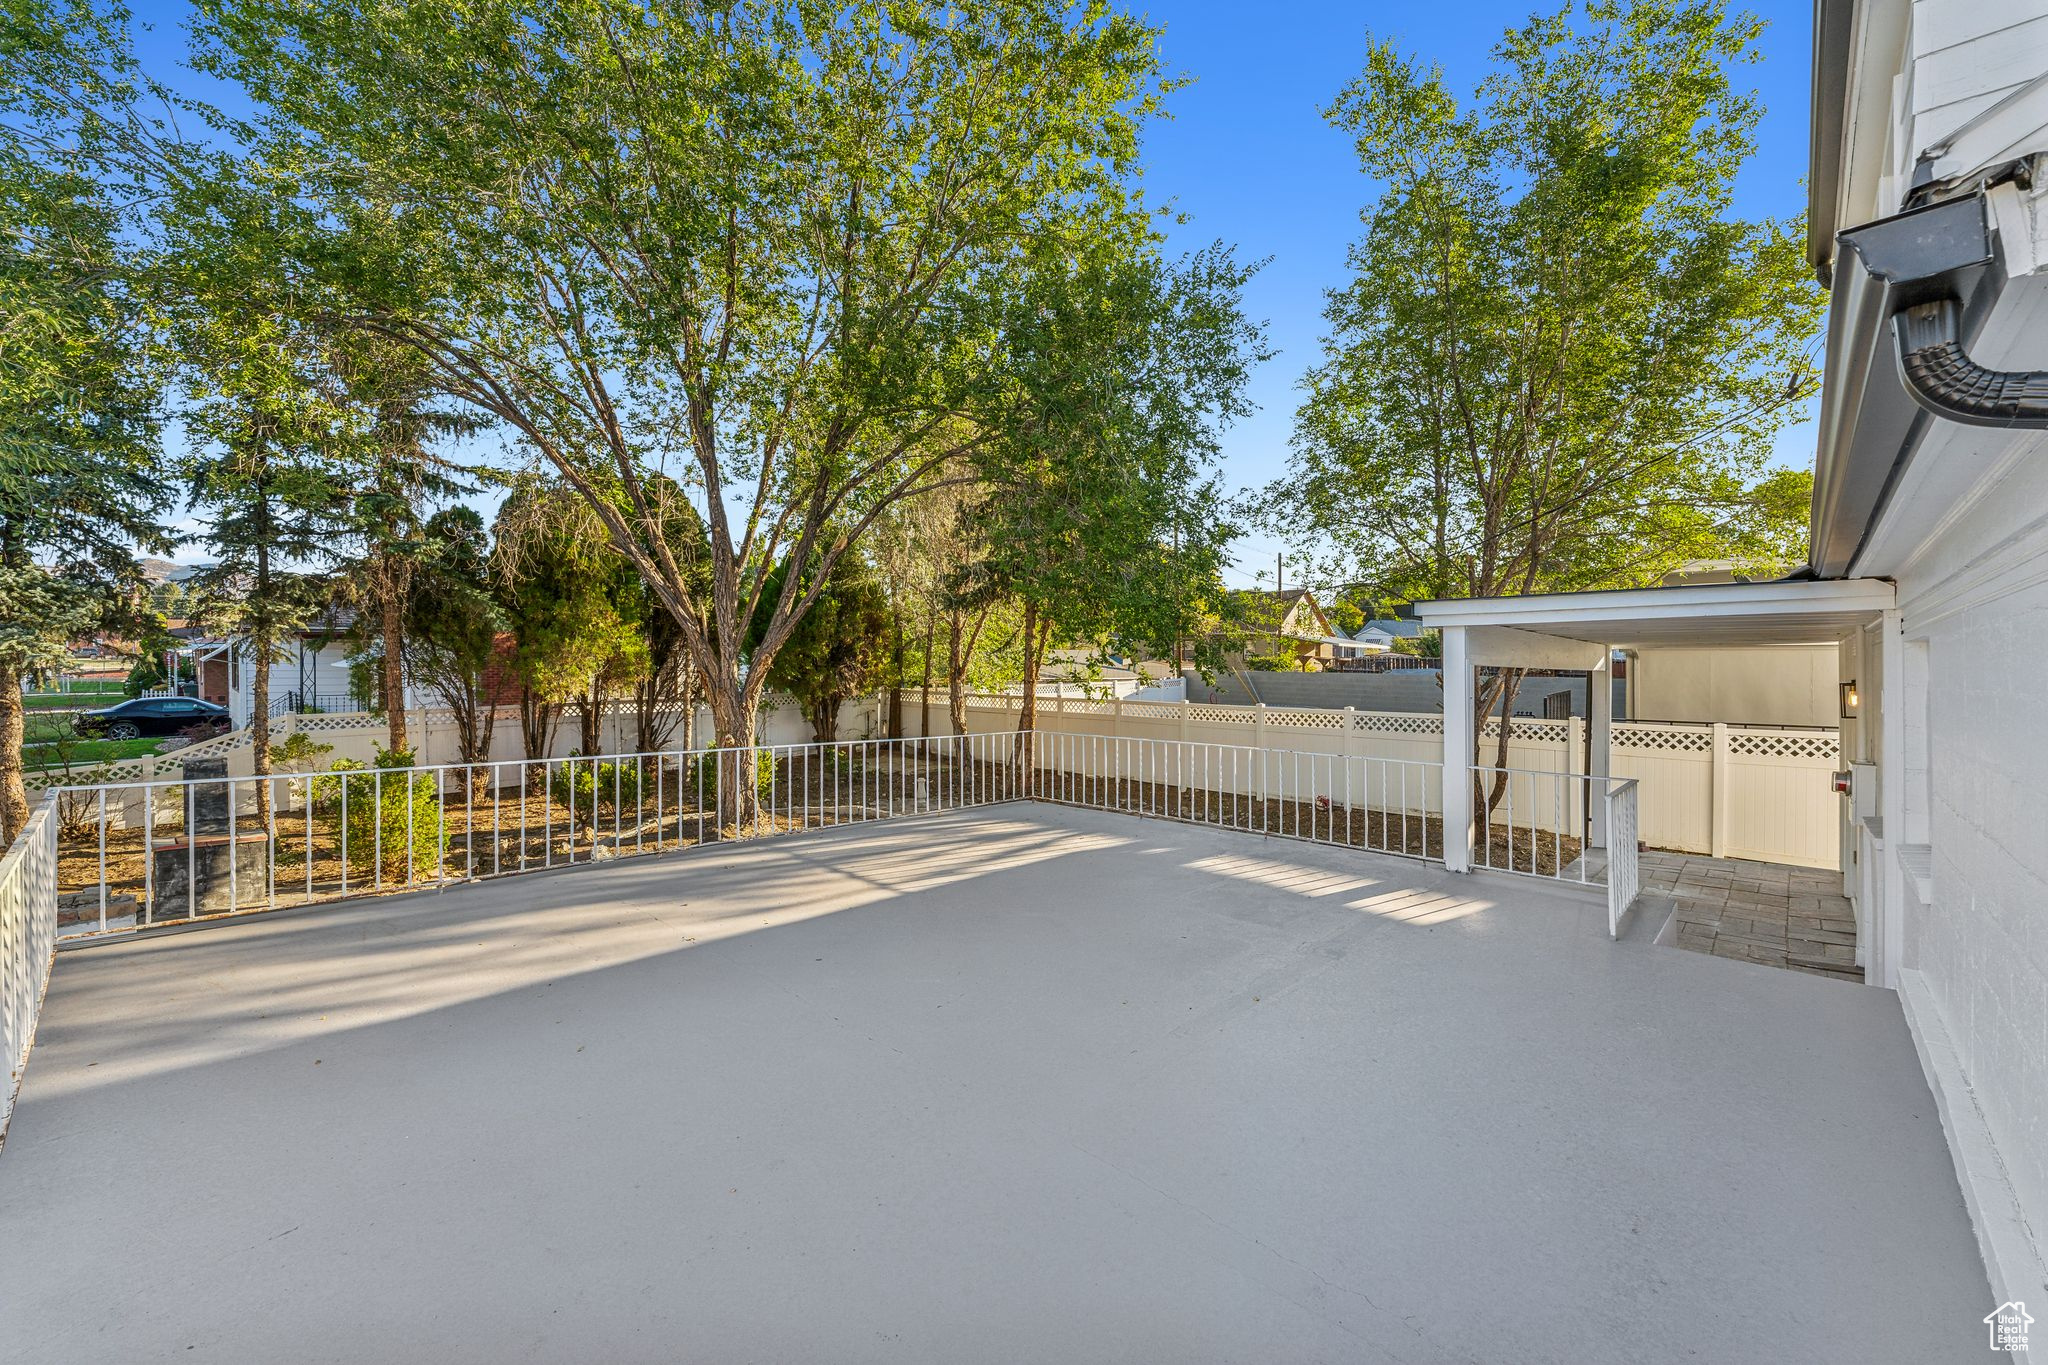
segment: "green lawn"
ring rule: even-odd
[[[68,736],[73,733],[69,716],[53,715],[39,715],[31,713],[24,718],[24,740],[26,744],[38,744]]]
[[[26,694],[23,699],[25,710],[93,709],[114,704],[125,698],[121,686],[117,684],[103,691],[91,692],[79,690],[68,693],[48,693]]]
[[[140,738],[131,740],[82,739],[69,747],[68,758],[73,773],[82,775],[82,770],[96,763],[132,758],[152,753],[164,741],[160,738]],[[59,749],[49,745],[28,744],[24,746],[23,763],[24,771],[31,773],[48,771],[51,766],[61,764]]]

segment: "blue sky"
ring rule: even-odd
[[[1490,53],[1502,31],[1554,5],[1527,0],[1442,0],[1437,4],[1298,0],[1258,8],[1215,0],[1160,0],[1142,11],[1165,27],[1164,50],[1170,65],[1196,79],[1172,101],[1173,120],[1154,129],[1148,153],[1148,194],[1170,196],[1191,220],[1173,230],[1175,247],[1189,250],[1218,238],[1236,244],[1245,259],[1273,258],[1248,291],[1249,314],[1267,321],[1278,355],[1253,378],[1252,392],[1260,411],[1225,438],[1225,477],[1234,488],[1260,485],[1283,472],[1299,378],[1321,353],[1323,291],[1346,280],[1345,250],[1361,231],[1358,215],[1375,190],[1357,169],[1348,137],[1326,125],[1318,112],[1362,64],[1368,32],[1443,68],[1454,92],[1469,92],[1488,71]],[[1806,0],[1762,0],[1749,8],[1770,24],[1762,41],[1763,60],[1736,72],[1764,106],[1758,153],[1739,177],[1737,211],[1748,217],[1790,217],[1804,210],[1812,5]],[[1252,534],[1237,543],[1233,583],[1246,584],[1262,569],[1270,586],[1277,543]],[[1775,455],[1784,463],[1811,464],[1814,431],[1810,419],[1784,432]]]
[[[1453,90],[1467,93],[1484,77],[1500,33],[1557,0],[1440,0],[1436,4],[1374,0],[1288,0],[1259,7],[1232,0],[1163,0],[1132,6],[1163,27],[1167,65],[1194,82],[1170,99],[1171,119],[1153,127],[1146,154],[1148,196],[1172,202],[1190,221],[1171,230],[1172,247],[1188,251],[1218,239],[1236,245],[1242,259],[1272,258],[1248,290],[1249,314],[1267,322],[1277,355],[1251,381],[1258,412],[1225,435],[1223,473],[1233,490],[1261,485],[1283,472],[1299,378],[1321,353],[1323,291],[1345,281],[1345,251],[1360,231],[1359,213],[1375,190],[1358,170],[1347,137],[1326,125],[1318,112],[1360,67],[1370,33],[1444,69]],[[1804,209],[1811,26],[1811,0],[1754,0],[1750,10],[1768,22],[1760,61],[1736,72],[1765,108],[1758,152],[1739,178],[1736,211],[1748,217],[1791,217]],[[184,58],[183,0],[140,0],[136,13],[155,30],[139,36],[138,53],[153,72],[195,92],[221,99],[220,90],[197,90]],[[1250,584],[1261,571],[1270,584],[1277,543],[1250,534],[1236,544],[1232,584]],[[1783,433],[1775,455],[1784,464],[1809,464],[1814,443],[1811,417]]]

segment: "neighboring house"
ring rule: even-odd
[[[1337,649],[1349,646],[1349,640],[1333,630],[1310,590],[1299,589],[1287,591],[1253,590],[1245,593],[1251,630],[1245,649],[1247,655],[1291,655],[1298,667],[1338,658]]]
[[[1105,656],[1086,648],[1056,648],[1049,651],[1041,667],[1039,693],[1046,696],[1128,697],[1156,687],[1172,676],[1172,665],[1165,661],[1127,659],[1117,656]],[[943,695],[942,690],[934,688],[934,697]],[[1021,692],[1021,684],[1012,690]]]
[[[328,611],[288,638],[269,667],[269,692],[273,711],[288,709],[332,711],[359,709],[363,703],[353,694],[350,665],[355,614],[344,607]],[[212,638],[194,646],[201,698],[228,706],[237,726],[247,725],[253,709],[254,687],[253,655],[246,639]],[[410,709],[437,704],[421,687],[408,683],[406,705]]]
[[[1395,618],[1368,620],[1352,637],[1368,652],[1384,652],[1392,649],[1396,640],[1419,640],[1424,629],[1419,622]]]
[[[2048,215],[2048,15],[2037,0],[1823,0],[1817,5],[1807,243],[1814,270],[1831,290],[1807,565],[1786,579],[1417,604],[1420,617],[1444,632],[1445,793],[1447,862],[1464,863],[1470,828],[1473,666],[1509,664],[1606,670],[1611,647],[1821,646],[1835,651],[1845,794],[1839,806],[1844,894],[1853,901],[1866,981],[1895,990],[1945,1127],[1996,1299],[2048,1299],[2041,1237],[2048,1234],[2048,724],[2041,719],[2040,679],[2048,675]],[[1595,702],[1593,771],[1610,771],[1606,708]]]

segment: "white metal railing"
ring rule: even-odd
[[[5,1090],[0,1092],[0,1139],[4,1134],[33,1040],[39,1012],[49,978],[57,926],[57,814],[53,800],[42,802],[31,814],[11,847],[0,858],[0,1054],[4,1054],[8,1071]]]
[[[1608,850],[1607,873],[1610,937],[1618,937],[1621,923],[1640,892],[1638,785],[1636,778],[1610,781],[1605,793],[1606,837]]]
[[[1441,856],[1443,844],[1441,763],[1194,742],[1043,732],[1036,735],[1034,796],[1043,800],[1424,858]]]
[[[659,752],[159,781],[63,788],[56,791],[59,938],[72,939],[172,923],[408,889],[1007,800],[1023,794],[1006,735]]]
[[[1030,798],[1423,858],[1443,856],[1441,767],[1427,762],[1042,732],[1032,736],[1030,765],[1022,765],[1015,733],[683,751],[141,782],[65,788],[56,793],[59,937],[72,939],[224,915],[333,900],[885,818]]]
[[[1607,780],[1580,774],[1474,765],[1470,769],[1474,795],[1471,866],[1584,884],[1596,880],[1594,861],[1584,856],[1589,844],[1590,801],[1596,781],[1604,786]]]
[[[1619,921],[1632,903],[1639,886],[1638,780],[1476,765],[1471,768],[1474,798],[1471,866],[1576,884],[1605,884],[1608,890],[1611,933],[1618,933]]]

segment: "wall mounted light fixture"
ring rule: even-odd
[[[1839,712],[1842,719],[1855,719],[1859,715],[1860,705],[1860,697],[1856,680],[1852,679],[1839,684],[1840,700]]]

